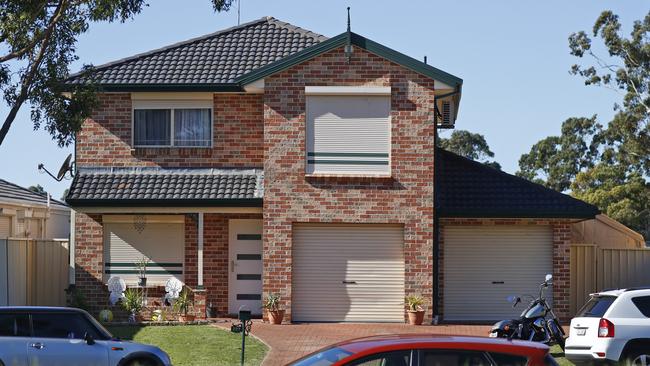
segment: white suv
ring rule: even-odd
[[[591,298],[571,321],[569,337],[566,341],[565,354],[567,359],[575,363],[605,363],[620,362],[625,365],[650,365],[650,288],[630,288],[625,289],[606,291],[590,295]]]

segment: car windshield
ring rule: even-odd
[[[315,353],[309,355],[289,365],[292,366],[328,366],[333,364],[339,361],[352,354],[352,353],[338,347],[331,347]]]
[[[594,296],[586,303],[578,313],[576,317],[603,317],[605,313],[616,299],[616,297],[612,296]]]
[[[92,316],[86,316],[86,317],[98,330],[103,336],[105,340],[109,340],[114,338],[112,334]]]

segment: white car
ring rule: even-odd
[[[567,359],[575,363],[586,363],[590,364],[620,362],[625,365],[650,365],[650,288],[631,288],[607,291],[591,294],[591,298],[571,321],[569,337],[566,341],[565,354]]]
[[[25,366],[29,365],[62,366],[171,366],[170,358],[165,352],[153,346],[124,341],[115,338],[85,311],[73,308],[47,307],[0,307],[0,366]]]

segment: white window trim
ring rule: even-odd
[[[131,146],[134,148],[185,148],[206,149],[213,148],[215,131],[214,124],[214,108],[212,100],[132,100],[131,127]],[[211,136],[209,145],[205,146],[197,146],[175,145],[174,109],[210,109]],[[170,145],[136,145],[134,133],[135,117],[135,111],[141,109],[161,109],[170,110]]]
[[[359,86],[305,86],[305,112],[304,157],[304,175],[307,177],[347,177],[370,178],[391,178],[393,170],[392,157],[392,100],[392,87]],[[308,112],[308,108],[307,97],[311,95],[324,95],[343,96],[347,95],[370,96],[389,96],[388,135],[388,141],[389,145],[388,152],[388,169],[387,173],[351,172],[318,172],[308,173],[309,159],[307,145],[307,130],[309,121],[307,120]]]

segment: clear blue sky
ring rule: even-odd
[[[633,20],[642,19],[650,8],[649,2],[635,0],[615,1],[582,0],[522,1],[394,1],[360,0],[296,1],[241,0],[242,23],[268,15],[327,36],[333,36],[345,31],[345,7],[351,6],[353,31],[420,60],[427,54],[429,63],[464,79],[463,94],[457,128],[483,133],[505,171],[515,173],[520,154],[527,152],[533,143],[546,136],[559,133],[560,124],[568,117],[597,115],[606,122],[612,115],[612,105],[621,97],[610,90],[584,86],[582,80],[568,73],[569,67],[576,61],[568,52],[567,37],[571,32],[590,29],[601,10],[610,9],[620,15],[628,30]],[[79,62],[72,68],[75,72],[85,63],[100,64],[232,26],[237,24],[236,8],[228,13],[213,13],[208,0],[175,1],[167,0],[151,0],[151,5],[133,20],[123,24],[94,24],[78,43]],[[57,199],[71,181],[56,182],[36,169],[39,162],[56,171],[72,147],[60,149],[45,131],[33,131],[28,108],[23,108],[0,150],[0,177],[24,186],[41,184]],[[3,121],[8,109],[2,104],[0,112]]]

